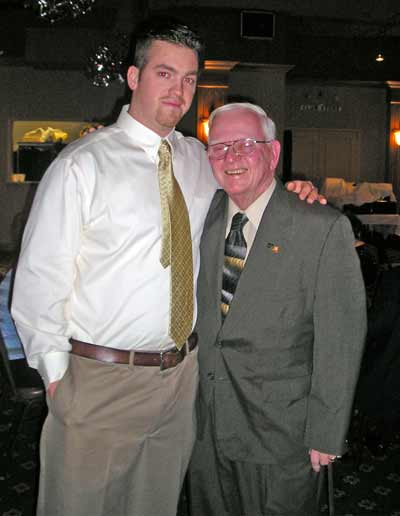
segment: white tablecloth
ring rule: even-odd
[[[395,234],[400,236],[400,215],[394,214],[368,214],[366,215],[357,215],[357,217],[362,223],[364,225],[368,226],[370,230],[376,231],[382,233],[386,237],[390,234]]]
[[[345,180],[341,178],[335,178],[327,177],[324,182],[321,189],[321,193],[327,198],[329,202],[341,209],[346,204],[352,204],[359,206],[363,204],[373,202],[388,197],[390,201],[396,201],[396,198],[393,192],[392,184],[388,183],[376,183],[364,182],[356,184]]]

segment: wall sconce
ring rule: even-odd
[[[198,122],[198,126],[197,137],[205,144],[207,144],[208,140],[209,126],[209,121],[208,117],[201,117]]]
[[[393,131],[395,142],[397,146],[400,146],[400,129],[397,129]]]
[[[197,111],[196,124],[197,138],[206,146],[208,142],[209,129],[208,125],[210,113],[216,108],[225,104],[228,90],[229,72],[238,62],[218,61],[209,61],[205,60],[204,71],[201,77],[201,80],[197,87]]]
[[[375,58],[375,61],[378,62],[382,62],[384,61],[384,57],[383,54],[380,53],[379,52]]]
[[[208,141],[209,129],[209,121],[208,117],[206,118],[202,118],[200,121],[200,122],[202,125],[202,129]]]

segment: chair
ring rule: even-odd
[[[9,424],[8,435],[8,441],[4,449],[6,458],[12,460],[15,449],[15,445],[20,434],[24,423],[29,420],[38,419],[43,419],[46,408],[45,389],[41,379],[37,372],[28,367],[25,359],[16,360],[11,363],[8,357],[8,353],[2,336],[0,332],[0,395],[3,400],[6,399],[12,401],[15,405],[12,418]]]
[[[8,438],[4,448],[4,454],[6,459],[12,460],[15,449],[15,445],[24,423],[28,420],[44,417],[46,407],[45,387],[37,371],[28,367],[25,357],[14,360],[10,360],[8,350],[5,342],[6,337],[0,324],[0,402],[12,402],[13,408],[13,413],[7,434]],[[2,310],[6,304],[2,303]]]

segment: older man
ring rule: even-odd
[[[262,109],[252,104],[231,104],[218,109],[211,115],[208,153],[216,179],[224,190],[215,195],[207,217],[201,243],[201,264],[198,292],[199,315],[197,325],[199,338],[200,392],[198,400],[199,432],[191,465],[192,516],[264,516],[269,515],[308,516],[314,513],[317,473],[321,467],[345,451],[345,440],[362,351],[366,324],[364,288],[350,226],[346,218],[333,209],[307,205],[285,191],[274,175],[280,152],[280,144],[275,138],[275,126]]]

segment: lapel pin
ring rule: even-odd
[[[280,247],[277,245],[274,244],[270,242],[267,245],[268,249],[269,247],[273,253],[279,253],[280,251]]]

